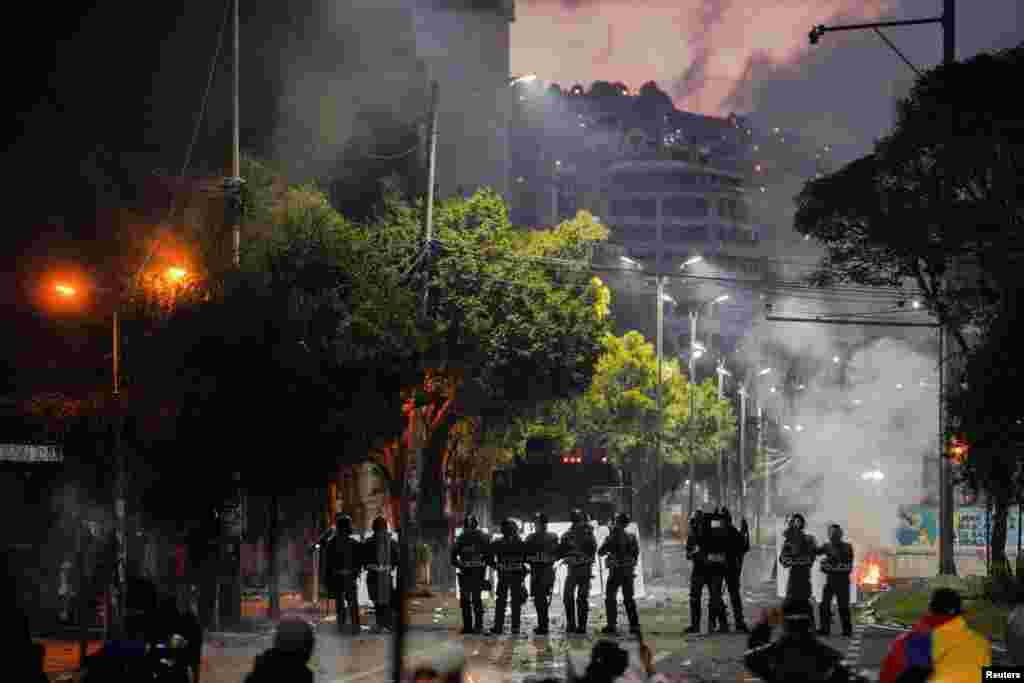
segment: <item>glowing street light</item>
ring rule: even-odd
[[[699,255],[695,255],[685,260],[680,267],[681,269],[695,264],[703,261],[703,257]]]
[[[620,256],[619,258],[620,262],[627,266],[634,268],[641,268],[641,264],[637,261],[629,257],[625,256]]]
[[[727,294],[723,294],[713,300],[712,303],[716,304],[724,302],[730,299],[730,295]]]
[[[834,364],[839,364],[841,359],[840,358],[837,354],[836,356],[833,356],[832,360]]]
[[[784,424],[782,428],[786,431],[791,431],[791,426],[787,424]]]
[[[862,480],[867,481],[872,481],[879,482],[883,480],[885,476],[879,469],[875,469],[875,470],[863,472],[861,476]]]
[[[74,287],[66,284],[56,284],[54,287],[55,291],[63,297],[68,298],[75,296],[77,292]]]
[[[797,432],[801,432],[804,431],[804,426],[799,424],[798,423],[795,428]]]
[[[759,371],[759,376],[764,376],[772,372],[772,368],[768,367],[770,368],[765,368]]]

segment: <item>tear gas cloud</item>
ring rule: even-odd
[[[792,458],[792,465],[780,476],[782,507],[797,494],[802,483],[817,479],[822,481],[818,506],[809,516],[809,531],[823,537],[828,523],[840,523],[853,543],[863,549],[894,544],[899,505],[919,502],[923,494],[923,458],[937,457],[938,439],[937,371],[935,355],[920,350],[922,339],[866,338],[865,328],[843,328],[842,336],[827,326],[769,323],[769,340],[791,358],[801,359],[791,381],[805,386],[786,397],[761,390],[768,414],[779,418]],[[865,480],[862,474],[878,469],[885,475],[881,481]],[[780,382],[775,373],[765,383]],[[808,358],[818,359],[817,363],[807,363]]]

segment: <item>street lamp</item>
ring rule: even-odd
[[[703,261],[703,257],[699,255],[695,255],[685,260],[681,265],[679,269],[683,269],[686,267]]]
[[[723,294],[698,306],[689,314],[691,331],[690,336],[690,349],[688,370],[689,398],[690,407],[688,418],[689,425],[692,429],[695,407],[695,385],[694,381],[695,369],[695,363],[698,357],[703,354],[703,349],[697,341],[697,325],[699,314],[705,307],[709,307],[715,304],[724,302],[730,298],[728,294]],[[691,444],[689,476],[690,475],[688,514],[692,516],[694,508],[695,496],[696,466],[695,455]]]
[[[726,505],[726,493],[725,474],[726,470],[725,463],[725,448],[719,449],[718,466],[719,488],[719,505],[722,506]],[[716,371],[718,378],[718,398],[720,402],[724,396],[724,378],[732,374],[725,368],[724,359],[720,359]]]
[[[112,391],[114,414],[113,442],[112,446],[115,462],[115,550],[116,560],[115,587],[118,603],[113,622],[116,630],[122,636],[127,603],[127,570],[126,467],[125,456],[120,444],[121,431],[120,414],[120,314],[121,299],[119,291],[103,287],[93,287],[95,291],[103,293],[116,293],[118,297],[114,304],[112,314]],[[78,289],[67,282],[58,282],[52,287],[61,298],[70,299],[78,296]],[[164,270],[164,277],[173,282],[180,282],[188,276],[188,271],[179,267],[172,267]]]

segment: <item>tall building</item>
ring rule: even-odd
[[[514,92],[510,86],[510,26],[514,18],[514,0],[429,0],[414,5],[418,54],[425,61],[428,79],[437,81],[440,87],[436,183],[440,198],[458,193],[468,194],[479,187],[488,186],[507,197],[509,143],[508,114],[512,107]]]

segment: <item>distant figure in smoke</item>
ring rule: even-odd
[[[326,573],[328,593],[335,600],[338,631],[345,631],[346,622],[350,616],[352,633],[359,633],[360,619],[357,595],[358,577],[362,570],[362,564],[365,557],[360,541],[353,537],[353,520],[348,514],[340,513],[336,516],[335,534],[326,542]]]
[[[829,526],[829,541],[818,549],[816,553],[824,555],[820,567],[826,577],[820,609],[819,635],[829,635],[831,627],[831,602],[834,595],[838,604],[838,610],[844,637],[852,637],[852,621],[849,598],[850,594],[850,575],[853,569],[854,555],[852,545],[843,541],[843,530],[837,523]]]
[[[812,601],[811,571],[817,552],[817,545],[814,537],[804,532],[806,522],[803,514],[795,513],[790,519],[789,526],[785,532],[783,546],[779,560],[781,565],[789,570],[786,591],[786,599],[803,600]]]
[[[367,585],[376,616],[375,632],[379,633],[392,628],[392,603],[394,592],[393,572],[399,562],[398,545],[390,536],[386,519],[378,515],[372,523],[373,535],[363,543],[362,563],[367,572]]]

